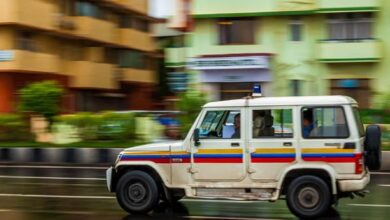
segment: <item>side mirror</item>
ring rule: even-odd
[[[194,131],[193,137],[194,143],[195,146],[199,146],[200,145],[199,130],[197,127]]]

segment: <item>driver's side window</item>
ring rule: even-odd
[[[236,110],[232,111],[224,110],[217,110],[215,111],[208,111],[199,127],[199,137],[202,139],[235,139],[240,138],[240,111]]]

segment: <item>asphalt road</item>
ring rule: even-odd
[[[105,184],[105,168],[93,167],[61,167],[43,166],[39,167],[21,166],[0,166],[0,220],[30,220],[37,219],[41,220],[52,219],[60,220],[65,219],[101,220],[154,219],[234,219],[242,220],[247,219],[295,219],[286,206],[284,200],[273,203],[261,202],[221,201],[222,200],[212,201],[183,199],[179,204],[172,208],[162,202],[157,209],[149,215],[132,216],[121,210],[113,194],[108,193]],[[390,173],[374,173],[369,188],[370,193],[365,198],[345,199],[341,200],[338,206],[323,219],[390,219]]]

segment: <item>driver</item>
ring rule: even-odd
[[[240,114],[236,114],[238,115],[235,115],[234,120],[234,126],[235,130],[232,136],[230,137],[233,139],[240,138]]]

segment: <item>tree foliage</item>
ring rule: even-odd
[[[183,93],[179,96],[180,100],[177,104],[178,109],[182,112],[182,113],[179,118],[181,125],[181,132],[183,136],[188,132],[196,118],[202,108],[202,106],[206,103],[206,99],[204,94],[198,91],[194,90],[190,90],[185,93]]]
[[[57,115],[60,111],[60,104],[61,98],[63,94],[63,90],[56,82],[52,81],[44,81],[42,82],[32,83],[23,88],[19,91],[20,97],[19,107],[20,111],[25,112],[29,112],[39,114],[50,120],[53,116]]]

